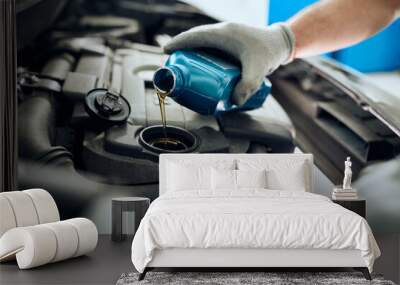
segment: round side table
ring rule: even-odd
[[[127,237],[123,232],[122,220],[123,212],[135,212],[135,233],[141,220],[144,216],[150,204],[150,199],[143,197],[120,197],[118,198],[112,198],[112,241],[122,241]]]

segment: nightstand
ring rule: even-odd
[[[366,200],[360,199],[356,199],[358,200],[332,200],[333,202],[338,204],[347,209],[356,213],[364,218],[366,218]]]
[[[143,197],[122,197],[118,198],[112,198],[112,240],[118,242],[122,241],[127,237],[123,233],[122,216],[124,212],[131,212],[131,211],[135,212],[135,222],[134,220],[135,227],[135,231],[136,231],[150,204],[150,199]]]

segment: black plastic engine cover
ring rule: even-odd
[[[86,133],[83,149],[83,160],[86,168],[97,174],[104,175],[107,182],[121,184],[130,184],[153,183],[158,182],[158,162],[159,154],[151,152],[142,147],[139,142],[138,135],[144,126],[126,124],[121,126],[115,126],[107,130],[103,133],[89,132]],[[214,153],[229,152],[229,148],[230,144],[227,138],[221,133],[209,127],[203,127],[199,129],[191,130],[199,139],[199,147],[194,151],[200,153]]]
[[[246,138],[252,143],[254,143],[265,146],[265,150],[268,152],[287,153],[293,152],[294,148],[293,138],[290,130],[281,124],[276,123],[266,120],[262,117],[252,116],[246,113],[228,113],[220,116],[218,119],[222,130],[227,136],[235,138]]]

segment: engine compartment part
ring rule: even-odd
[[[342,86],[343,82],[338,83],[332,79],[341,66],[328,59],[314,59],[310,60],[297,60],[291,64],[280,68],[271,78],[274,94],[279,102],[283,105],[290,116],[296,128],[296,142],[303,151],[314,153],[316,164],[334,183],[340,184],[343,176],[343,162],[347,156],[351,156],[353,161],[353,174],[356,179],[361,169],[370,164],[393,158],[400,153],[400,138],[386,123],[375,116],[373,112],[367,110],[361,98],[362,94],[360,89],[359,100],[355,100],[355,94]],[[368,86],[367,78],[357,77],[358,84]],[[357,75],[346,71],[346,76],[353,78]],[[327,66],[331,66],[332,72],[326,71]]]
[[[188,153],[195,152],[198,147],[200,143],[199,138],[193,134],[193,133],[182,128],[167,125],[165,128],[162,126],[157,125],[144,128],[138,135],[139,139],[139,142],[144,148],[153,153],[159,154],[162,153]]]
[[[128,118],[130,114],[131,109],[129,103],[124,97],[119,95],[116,91],[112,90],[104,89],[93,89],[85,96],[85,107],[88,114],[98,120],[102,123],[111,124],[117,124],[125,122]]]

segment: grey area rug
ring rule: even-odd
[[[395,285],[395,283],[383,279],[383,277],[378,275],[372,275],[373,281],[366,280],[360,272],[320,272],[316,273],[310,272],[236,272],[148,272],[144,280],[138,282],[138,273],[134,273],[122,274],[116,285],[142,285],[153,284],[162,285],[166,284],[177,285],[194,284],[233,285],[260,284],[275,285],[279,284],[286,285],[308,284],[347,285],[359,284],[378,285]]]

